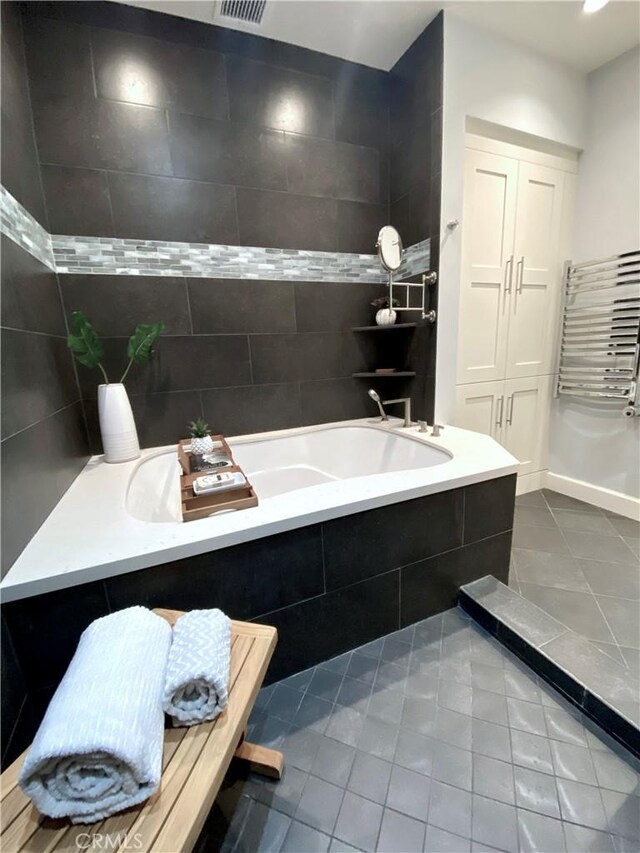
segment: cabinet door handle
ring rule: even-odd
[[[499,414],[496,420],[496,426],[501,428],[503,418],[504,400],[504,396],[502,395],[498,398],[499,410]]]
[[[517,262],[516,283],[517,281],[516,289],[516,293],[522,293],[523,285],[525,256],[522,256],[520,260]]]
[[[509,398],[508,403],[508,412],[506,420],[507,425],[512,425],[513,419],[514,397],[513,393]]]
[[[514,257],[512,254],[505,264],[504,283],[505,289],[505,293],[511,293],[512,285],[512,281],[513,265]]]

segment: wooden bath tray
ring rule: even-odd
[[[250,508],[258,505],[258,498],[248,478],[244,486],[215,494],[196,496],[193,491],[193,483],[196,478],[210,472],[192,470],[191,459],[192,453],[186,449],[191,443],[191,439],[183,439],[178,442],[178,457],[182,470],[180,479],[181,495],[181,508],[183,521],[187,522],[204,518],[216,513]],[[212,435],[213,442],[221,442],[223,446],[221,452],[228,454],[234,464],[230,467],[226,467],[219,470],[225,473],[244,473],[240,467],[236,464],[229,446],[223,435]]]

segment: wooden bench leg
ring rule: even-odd
[[[265,747],[242,740],[235,752],[234,757],[249,762],[252,771],[278,780],[281,778],[282,772],[284,765],[284,757],[282,753],[276,750]]]

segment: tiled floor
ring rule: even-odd
[[[278,783],[255,776],[228,777],[195,849],[202,853],[217,850],[257,853],[264,851],[432,851],[592,851],[635,852],[640,846],[640,765],[601,733],[458,610],[450,610],[262,690],[247,735],[254,741],[284,749],[286,760],[285,776]]]
[[[617,662],[630,668],[637,676],[640,671],[640,568],[639,548],[640,526],[638,522],[605,512],[596,507],[547,490],[542,490],[518,497],[516,503],[510,584],[514,589],[573,630],[586,637]]]

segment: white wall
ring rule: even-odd
[[[571,257],[576,262],[603,257],[638,248],[640,244],[640,48],[635,48],[590,74],[587,79],[587,122],[585,148],[579,164]],[[550,427],[550,471],[640,498],[640,418],[626,419],[619,415],[619,404],[611,407],[613,411],[603,411],[571,398],[564,397],[554,402]]]
[[[442,214],[436,394],[436,420],[442,423],[450,422],[454,413],[462,222],[454,232],[446,231],[446,221],[462,218],[463,166],[465,129],[467,117],[486,121],[549,141],[578,149],[585,146],[587,88],[585,76],[575,71],[455,17],[455,12],[446,11],[444,21],[444,96],[443,119]]]

